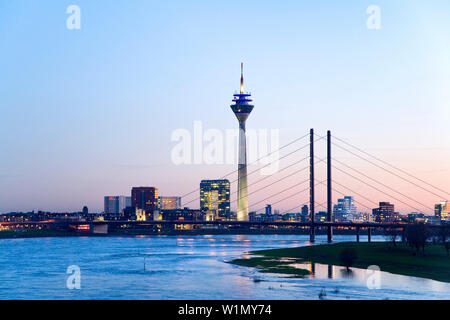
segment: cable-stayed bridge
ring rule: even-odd
[[[396,229],[404,231],[408,224],[397,222],[337,222],[333,217],[333,195],[345,196],[349,193],[355,197],[354,203],[370,212],[378,205],[380,198],[375,198],[374,193],[385,200],[394,201],[415,212],[433,213],[434,208],[423,201],[420,197],[386,181],[379,172],[375,177],[371,170],[360,169],[344,158],[349,156],[383,173],[387,176],[408,186],[413,190],[430,196],[437,203],[449,197],[449,192],[375,156],[339,137],[332,136],[330,130],[324,135],[318,135],[312,128],[309,132],[295,139],[249,164],[250,166],[273,154],[284,152],[284,154],[248,172],[248,195],[250,211],[257,212],[264,210],[266,202],[272,205],[285,205],[293,202],[297,204],[284,211],[280,214],[297,212],[303,205],[308,205],[309,222],[287,221],[189,221],[185,220],[167,221],[127,221],[121,220],[88,222],[91,230],[104,230],[135,226],[149,229],[158,226],[193,225],[205,225],[229,227],[233,228],[272,227],[308,228],[310,232],[310,241],[315,242],[317,228],[326,229],[329,243],[333,238],[333,228],[350,228],[355,230],[358,242],[361,229],[367,230],[369,242],[371,238],[371,232],[375,229]],[[2,225],[18,225],[35,227],[48,226],[83,225],[87,223],[82,221],[28,221],[26,222],[2,222]],[[184,207],[196,205],[200,202],[200,187],[182,195]],[[256,174],[262,169],[271,165],[276,161],[280,163],[288,162],[279,168],[275,174],[255,178]],[[326,221],[318,221],[316,217],[318,207],[326,211]],[[219,179],[237,177],[237,170],[233,170]],[[450,228],[450,223],[440,225],[429,225],[430,228]],[[326,142],[325,148],[317,148],[318,142]],[[232,196],[238,196],[237,188],[233,188]],[[336,150],[340,150],[342,156],[335,156]],[[325,170],[317,170],[319,166],[325,165]],[[231,181],[231,185],[238,183],[237,178]],[[319,187],[324,187],[326,192],[320,192]],[[325,149],[325,156],[320,154]],[[237,204],[237,198],[233,202]]]
[[[350,194],[356,198],[353,202],[370,212],[381,203],[364,192],[348,185],[353,181],[390,201],[399,203],[413,212],[434,213],[434,207],[421,201],[417,196],[407,194],[407,192],[385,181],[378,176],[374,176],[349,164],[343,160],[332,155],[332,149],[338,150],[384,173],[388,176],[433,197],[434,203],[438,203],[450,196],[449,192],[422,179],[369,153],[339,137],[333,136],[329,130],[326,135],[317,135],[312,128],[310,132],[297,138],[266,155],[265,158],[273,153],[288,150],[284,155],[248,173],[247,177],[251,177],[263,168],[285,159],[295,158],[295,160],[280,168],[275,175],[265,176],[248,183],[248,195],[250,211],[257,212],[264,210],[266,202],[272,205],[282,204],[293,200],[299,204],[280,214],[295,212],[305,205],[309,206],[310,223],[291,222],[299,226],[310,225],[311,242],[315,240],[315,227],[328,227],[328,239],[331,243],[333,227],[351,227],[356,229],[358,234],[359,228],[368,228],[369,236],[372,228],[394,228],[405,229],[405,223],[376,223],[366,222],[362,223],[340,222],[335,222],[333,218],[333,194],[344,196]],[[322,140],[326,141],[326,157],[320,157],[316,155],[315,145]],[[316,189],[321,186],[326,186],[326,201],[316,201],[317,195]],[[317,164],[326,164],[326,176],[322,178],[317,178],[316,169]],[[317,207],[326,210],[327,216],[325,221],[316,221]],[[241,222],[241,224],[257,224],[288,225],[288,222],[252,222]],[[184,202],[185,206],[198,202],[201,197],[197,197]],[[196,189],[182,196],[184,199],[198,193],[200,189]],[[219,178],[225,179],[236,175],[237,169]],[[347,183],[336,178],[336,174],[346,177]],[[309,176],[304,179],[299,179],[300,174],[309,172]],[[282,183],[289,180],[295,180],[286,187]],[[261,158],[249,164],[256,164]],[[239,179],[234,179],[231,184],[236,183]],[[231,194],[237,196],[237,190]],[[265,196],[257,198],[257,194]],[[272,190],[277,190],[272,193],[268,194]],[[232,201],[237,203],[239,199]]]

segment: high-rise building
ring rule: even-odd
[[[189,221],[202,221],[207,220],[205,215],[203,211],[197,209],[193,209],[183,208],[184,209],[166,210],[162,210],[161,213],[161,220],[166,221],[178,221],[182,220]]]
[[[200,184],[200,209],[206,211],[210,211],[214,212],[215,217],[222,219],[229,218],[230,212],[230,184],[229,180],[202,180]]]
[[[356,214],[357,209],[354,203],[354,198],[351,196],[345,196],[345,197],[337,200],[338,202],[333,207],[333,216],[335,221],[348,221],[349,216]]]
[[[372,210],[372,214],[375,221],[376,222],[393,222],[398,220],[398,213],[396,213],[394,208],[394,204],[390,204],[389,202],[379,202],[379,207]]]
[[[347,215],[347,220],[351,222],[356,222],[360,223],[365,222],[371,222],[371,217],[373,216],[369,213],[365,212],[358,212],[356,213]]]
[[[442,221],[450,221],[450,203],[446,201],[444,201],[440,203],[435,205],[435,216]]]
[[[424,213],[416,212],[412,212],[407,215],[407,222],[411,223],[420,222],[424,222],[428,219],[427,218]]]
[[[172,210],[181,209],[181,197],[171,196],[161,196],[159,197],[158,198],[158,205],[159,209],[164,210]]]
[[[130,207],[131,205],[131,197],[123,196],[105,196],[104,199],[104,212],[105,214],[116,215],[120,215],[126,207]]]
[[[146,220],[153,220],[153,211],[158,208],[158,189],[154,187],[133,187],[131,196],[132,206],[137,209],[141,209],[145,211],[149,219]]]
[[[272,206],[269,204],[267,204],[265,208],[265,214],[267,215],[271,215],[272,213]]]
[[[315,214],[315,221],[318,222],[323,222],[327,221],[328,213],[325,211],[319,211],[319,212]]]
[[[303,205],[301,209],[301,213],[304,214],[308,215],[309,214],[309,210],[307,205]]]
[[[245,123],[254,107],[251,103],[252,101],[250,98],[251,94],[244,92],[243,64],[241,63],[240,93],[234,95],[233,104],[231,108],[239,122],[239,135],[238,178],[238,185],[237,208],[237,221],[245,221],[249,220],[248,211],[248,201],[247,178],[247,168],[246,145],[246,130]]]

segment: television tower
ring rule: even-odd
[[[239,152],[238,161],[238,193],[237,216],[237,221],[249,221],[248,210],[248,201],[247,178],[247,168],[246,145],[246,134],[245,123],[254,107],[254,106],[250,104],[253,101],[249,98],[252,94],[244,92],[243,62],[241,65],[240,94],[234,94],[233,104],[230,106],[239,122],[239,145],[238,154]]]

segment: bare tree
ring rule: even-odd
[[[353,265],[357,258],[357,254],[355,250],[352,248],[347,248],[343,250],[342,250],[340,254],[339,253],[339,258],[341,262],[347,269],[347,271],[350,271],[350,267]]]
[[[445,226],[447,227],[443,227],[439,228],[438,235],[443,245],[446,250],[448,256],[450,256],[450,226]]]
[[[411,247],[415,248],[417,254],[419,251],[421,247],[423,255],[425,252],[425,247],[428,240],[431,236],[431,234],[429,230],[425,225],[424,223],[415,223],[415,224],[408,226],[405,231],[406,238],[407,242]]]
[[[384,232],[385,237],[393,243],[394,247],[396,247],[397,243],[397,239],[400,237],[401,233],[401,232],[399,229],[395,228],[386,228]]]

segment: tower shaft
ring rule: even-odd
[[[239,142],[238,177],[238,200],[237,217],[238,221],[245,221],[249,220],[248,211],[248,201],[247,178],[247,168],[246,145],[246,136],[245,121],[239,123]]]

